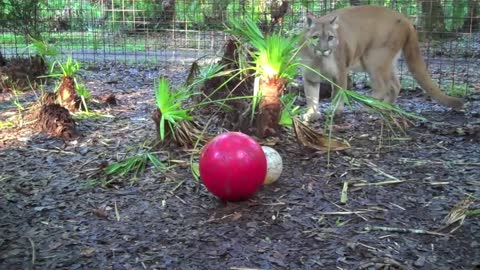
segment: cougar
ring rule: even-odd
[[[396,62],[402,52],[411,73],[424,91],[440,104],[455,109],[461,109],[463,105],[463,100],[445,95],[430,76],[420,50],[417,34],[414,26],[406,16],[387,8],[378,6],[357,6],[337,10],[320,17],[311,14],[307,15],[307,28],[303,31],[302,46],[299,54],[303,63],[330,79],[342,88],[347,88],[347,75],[349,71],[363,71],[368,73],[371,80],[372,92],[373,97],[389,103],[395,103],[400,91],[400,82],[396,74]],[[307,103],[307,112],[304,116],[305,120],[317,120],[320,116],[318,105],[319,99],[319,86],[322,79],[319,75],[307,68],[303,68],[303,77],[304,87]],[[335,113],[340,114],[343,110],[343,101]]]

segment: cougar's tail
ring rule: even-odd
[[[445,106],[455,109],[461,109],[465,103],[461,99],[449,96],[442,92],[439,87],[431,78],[428,72],[427,68],[420,50],[417,34],[412,24],[410,24],[409,32],[405,43],[403,47],[403,53],[408,67],[413,76],[418,83],[424,91],[439,103]]]

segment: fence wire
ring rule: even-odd
[[[288,30],[301,26],[307,13],[322,15],[332,10],[354,5],[380,5],[390,7],[408,16],[414,22],[421,37],[424,55],[430,62],[442,58],[438,68],[442,69],[442,63],[468,70],[477,65],[480,57],[479,18],[479,0],[351,0],[347,1],[323,0],[292,0],[288,1],[276,0],[79,0],[0,0],[0,52],[6,57],[36,54],[31,44],[33,39],[40,40],[53,45],[61,51],[62,55],[72,55],[75,59],[87,62],[122,61],[131,62],[155,62],[178,61],[190,62],[200,57],[216,55],[221,50],[228,37],[224,30],[230,19],[241,19],[246,16],[252,17],[266,28],[270,27],[273,23],[281,23],[281,27]],[[466,72],[462,79],[466,81],[471,73]]]

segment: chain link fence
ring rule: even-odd
[[[414,22],[421,37],[424,54],[429,64],[436,63],[433,74],[437,68],[438,78],[442,79],[446,64],[453,73],[461,69],[462,73],[457,76],[451,75],[456,81],[468,82],[479,75],[474,72],[479,63],[480,53],[479,17],[480,1],[476,0],[337,0],[292,0],[288,1],[276,0],[76,0],[0,0],[0,51],[4,57],[9,57],[35,54],[32,40],[41,40],[58,48],[63,56],[72,55],[75,59],[87,62],[122,61],[131,62],[157,62],[178,61],[191,62],[201,57],[217,55],[221,51],[228,36],[224,31],[229,19],[241,19],[246,16],[254,17],[266,32],[273,27],[281,27],[288,31],[302,26],[305,16],[309,12],[320,15],[332,10],[354,5],[383,5],[399,11],[409,17]]]
[[[229,19],[240,19],[244,16],[252,16],[267,27],[274,22],[276,17],[281,17],[283,27],[288,29],[297,26],[307,12],[323,14],[331,10],[353,5],[367,4],[388,6],[409,16],[416,24],[419,30],[427,40],[438,40],[456,37],[465,39],[465,56],[468,55],[469,36],[479,30],[478,1],[470,0],[440,1],[402,0],[367,1],[353,0],[348,1],[320,0],[286,1],[268,0],[79,0],[0,0],[0,45],[4,56],[12,56],[30,52],[28,35],[59,47],[65,53],[75,53],[80,60],[103,61],[113,57],[114,60],[140,61],[151,60],[157,61],[197,57],[220,50],[227,36],[223,31]]]

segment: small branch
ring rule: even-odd
[[[173,194],[174,194],[174,192],[186,181],[184,180],[180,181],[179,182],[170,192]]]
[[[32,251],[31,264],[32,270],[35,264],[36,258],[36,250],[34,241],[30,238],[28,238],[29,242],[30,242]]]
[[[321,212],[317,214],[322,215],[355,215],[367,213],[367,211],[346,211],[342,212],[338,211],[337,212],[333,211],[335,212]]]
[[[117,206],[116,199],[114,202],[114,206],[115,214],[117,222],[119,222],[121,219],[121,217]]]
[[[407,181],[405,180],[401,180],[397,179],[397,180],[384,181],[380,182],[370,183],[357,183],[351,184],[355,187],[375,186],[380,186],[384,185],[397,184],[402,183]]]
[[[366,232],[377,231],[393,232],[404,233],[425,234],[439,236],[448,236],[447,234],[439,233],[431,231],[424,230],[422,229],[402,228],[393,227],[373,226],[366,226],[364,229]]]
[[[368,219],[361,215],[361,213],[369,212],[367,211],[351,211],[327,199],[328,201],[337,207],[345,211],[340,213],[351,213],[358,216],[359,217],[365,221]],[[325,212],[328,213],[337,213],[335,212]]]
[[[341,191],[341,195],[340,202],[345,205],[348,200],[348,185],[349,183],[347,181],[343,183],[343,187]]]
[[[397,181],[403,181],[405,180],[401,180],[379,169],[378,166],[369,161],[365,160],[364,159],[364,164],[371,168],[373,170],[381,175],[382,175],[392,180]]]
[[[480,163],[476,162],[460,161],[453,161],[433,160],[427,160],[415,159],[405,158],[401,158],[398,160],[402,163],[414,163],[414,165],[419,166],[427,165],[432,166],[432,165],[445,166],[480,166]]]
[[[447,185],[451,183],[449,182],[443,181],[445,182],[429,182],[427,183],[433,186],[443,185]]]

